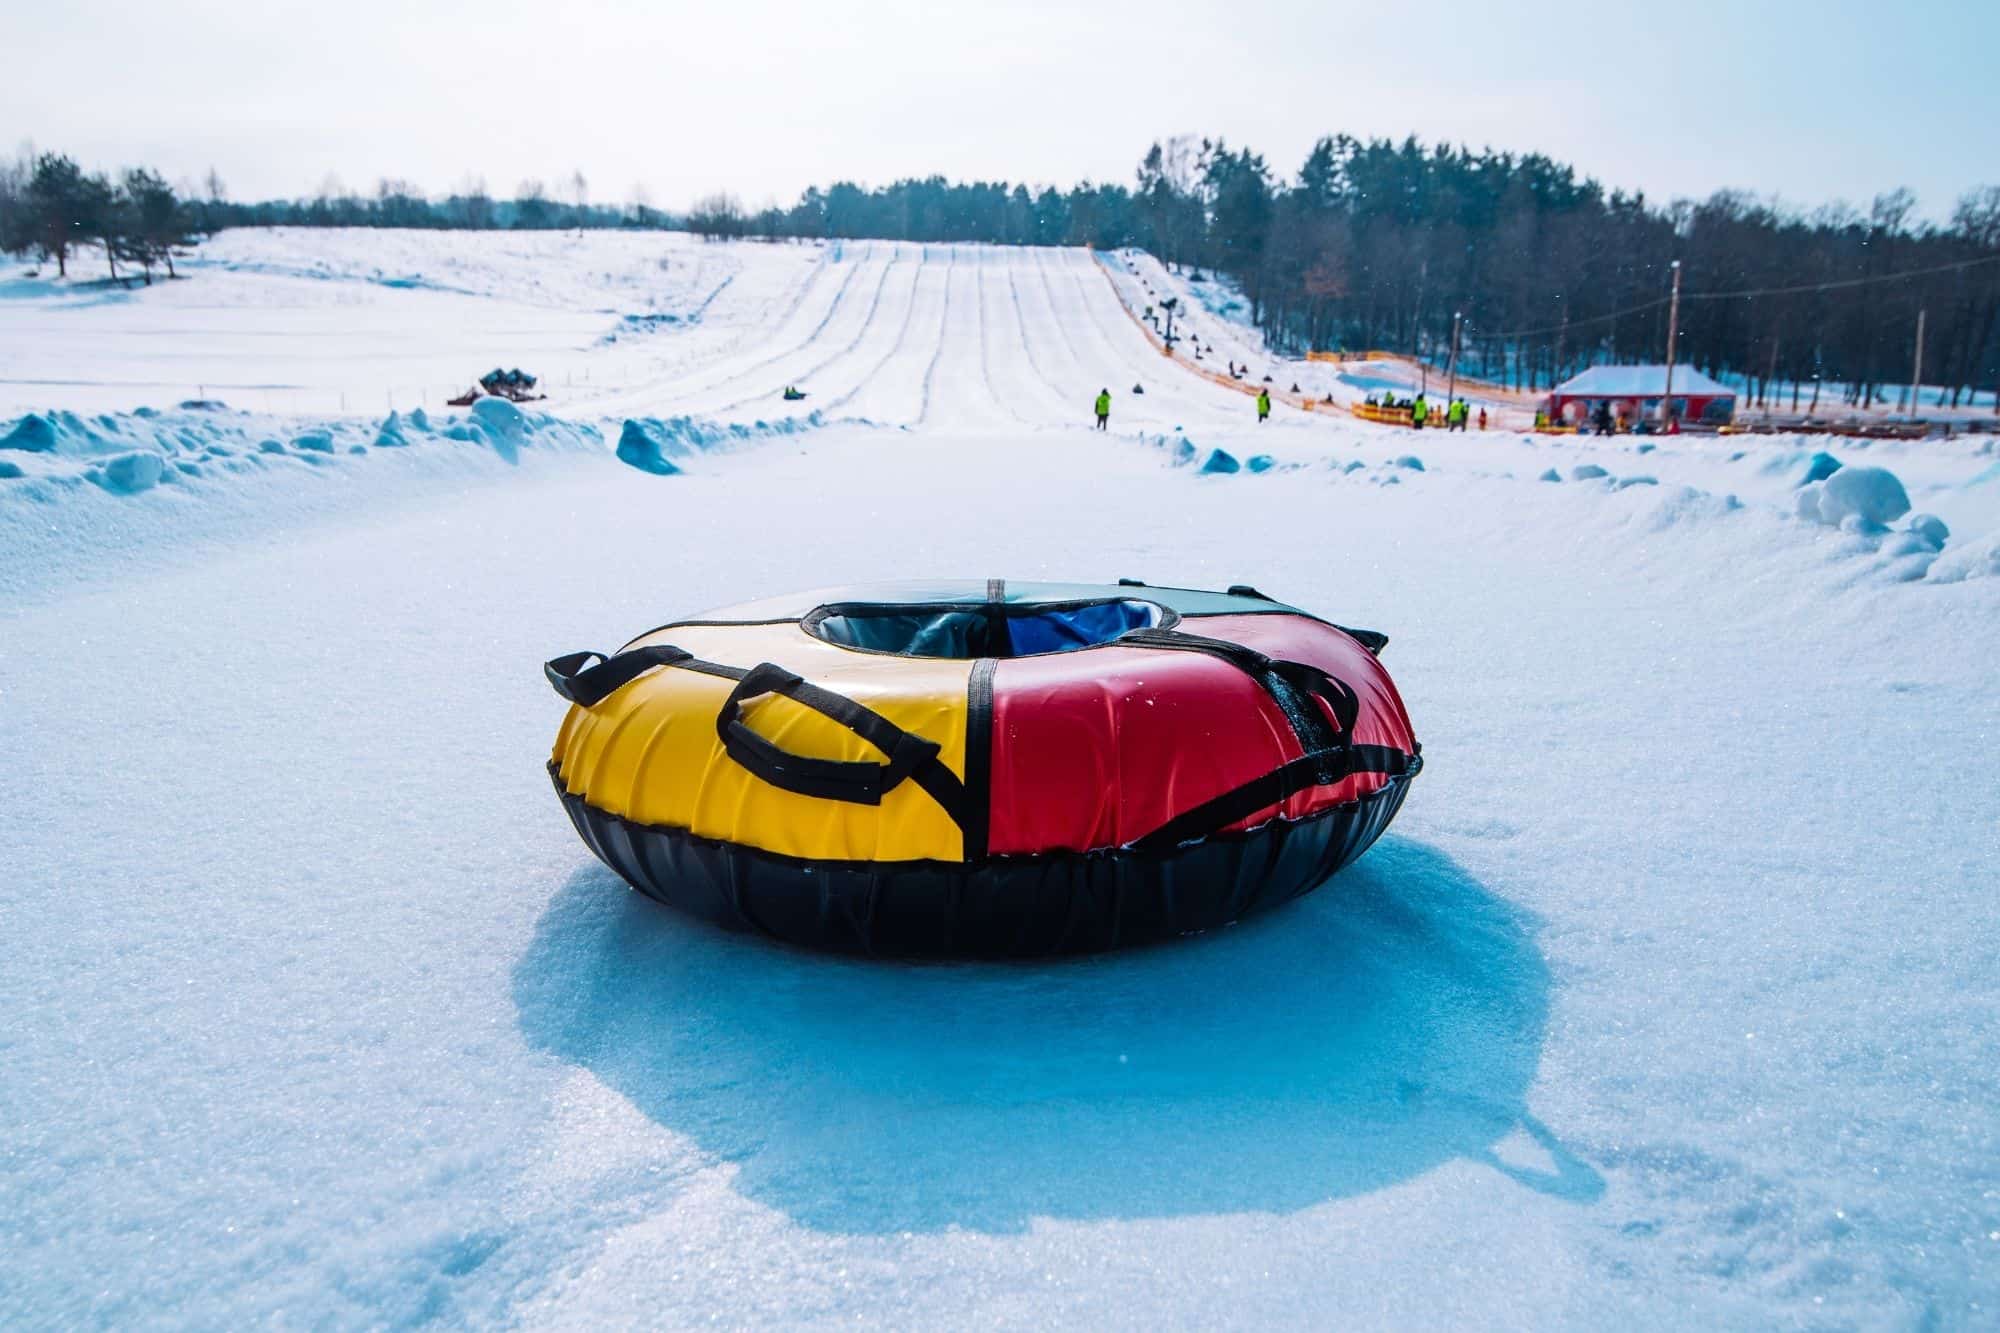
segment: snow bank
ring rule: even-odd
[[[444,430],[435,430],[420,412],[406,419],[394,413],[376,425],[352,418],[301,420],[210,407],[83,416],[66,412],[32,413],[12,423],[0,422],[0,435],[17,451],[0,474],[0,520],[25,506],[57,504],[83,493],[86,483],[109,496],[136,497],[163,487],[212,493],[237,479],[287,469],[302,476],[301,463],[314,470],[358,466],[375,449],[409,450],[418,443],[435,452],[452,448],[454,439],[489,445],[504,455],[525,448],[601,450],[603,438],[594,426],[525,414],[509,403],[510,415],[491,412],[467,419],[447,418]]]
[[[816,411],[804,417],[745,423],[720,423],[687,416],[665,418],[628,418],[623,424],[615,451],[618,459],[640,470],[659,475],[675,475],[683,470],[672,460],[685,459],[697,453],[721,451],[762,438],[792,436],[821,426],[823,417]]]

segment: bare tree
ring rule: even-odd
[[[712,194],[696,201],[687,215],[687,229],[709,241],[741,237],[747,230],[748,221],[743,206],[737,197],[725,191]]]

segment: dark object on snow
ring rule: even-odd
[[[783,401],[797,401],[802,400],[808,395],[793,386],[787,386],[784,390],[782,395]]]
[[[478,380],[479,388],[489,395],[503,397],[515,402],[536,401],[543,397],[533,392],[538,382],[537,377],[515,368],[508,370],[496,368]],[[453,400],[452,405],[465,405],[457,400]]]
[[[1135,395],[1144,395],[1144,390],[1142,384],[1135,382],[1132,388],[1131,393]]]
[[[1335,626],[1241,586],[1226,591],[981,583],[849,590],[837,602],[763,602],[652,630],[610,657],[576,652],[545,664],[547,679],[571,703],[548,767],[563,805],[586,845],[637,889],[667,904],[729,926],[816,947],[889,956],[1021,956],[1098,950],[1212,928],[1308,892],[1368,848],[1393,818],[1422,762],[1399,696],[1377,658],[1384,636]]]

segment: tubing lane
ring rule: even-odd
[[[1041,423],[1074,424],[1080,410],[1068,403],[1066,396],[1044,370],[1031,342],[1019,278],[1025,252],[1018,248],[1010,248],[1002,252],[1004,259],[1002,271],[1008,290],[1008,309],[1012,318],[1012,349],[1019,354],[1013,358],[1017,371],[1024,371],[1020,382],[1033,385],[1045,408]]]
[[[823,375],[838,382],[841,377],[832,373],[832,368],[855,351],[874,328],[884,295],[897,269],[903,264],[905,257],[899,246],[892,258],[882,269],[860,323],[852,338],[830,355],[801,370],[765,381],[757,391],[711,409],[712,414],[721,415],[773,397],[788,383],[806,384]],[[800,405],[803,412],[823,404]],[[808,347],[818,346],[816,341]]]
[[[802,317],[810,319],[818,303],[808,305],[806,299],[818,287],[810,281],[776,327],[765,329],[752,325],[723,352],[692,368],[655,379],[601,401],[597,406],[607,409],[637,405],[675,404],[715,392],[811,345],[842,309],[852,286],[873,255],[873,248],[851,263],[835,260],[844,271],[840,283],[834,288],[830,301],[804,333],[775,353],[765,353],[748,362],[742,361],[741,347],[754,337],[762,348],[784,337],[783,325]],[[824,272],[828,265],[824,262],[817,271]]]
[[[989,398],[1017,423],[1025,426],[1032,424],[1019,410],[1008,396],[1001,393],[993,372],[991,326],[988,297],[989,277],[993,270],[992,257],[1001,252],[983,247],[979,252],[979,264],[973,276],[977,305],[978,326],[979,378]]]
[[[952,283],[958,267],[959,247],[955,244],[950,247],[944,282],[943,301],[935,346],[921,385],[920,404],[915,424],[922,425],[929,418],[938,371],[952,333]]]
[[[881,404],[882,419],[887,420],[899,415],[894,404],[895,385],[887,369],[905,353],[918,307],[923,298],[923,278],[930,268],[929,245],[920,248],[919,262],[903,310],[903,318],[890,348],[858,378],[851,389],[828,404],[828,411],[844,408],[861,396],[866,389],[872,391],[871,401]],[[912,390],[919,388],[919,383],[911,383]]]

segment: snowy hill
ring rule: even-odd
[[[2000,845],[1991,762],[2000,727],[2000,462],[1987,443],[1417,434],[1284,407],[1260,427],[1246,397],[1160,356],[1126,310],[1146,261],[966,245],[703,246],[684,237],[243,232],[217,238],[184,282],[123,291],[0,274],[0,751],[17,808],[0,831],[0,911],[14,928],[0,986],[0,1324],[39,1326],[1471,1326],[1986,1326],[2000,1297],[2000,1028]],[[576,841],[542,771],[560,713],[539,664],[711,606],[805,586],[932,574],[1253,585],[1337,620],[1382,630],[1428,764],[1392,834],[1324,892],[1235,928],[1153,950],[1032,967],[904,966],[814,957],[715,932],[629,894]],[[548,401],[450,411],[438,400],[495,363],[540,373]],[[1217,343],[1261,353],[1225,315],[1200,314]],[[1109,432],[1088,428],[1097,390],[1115,395]]]

